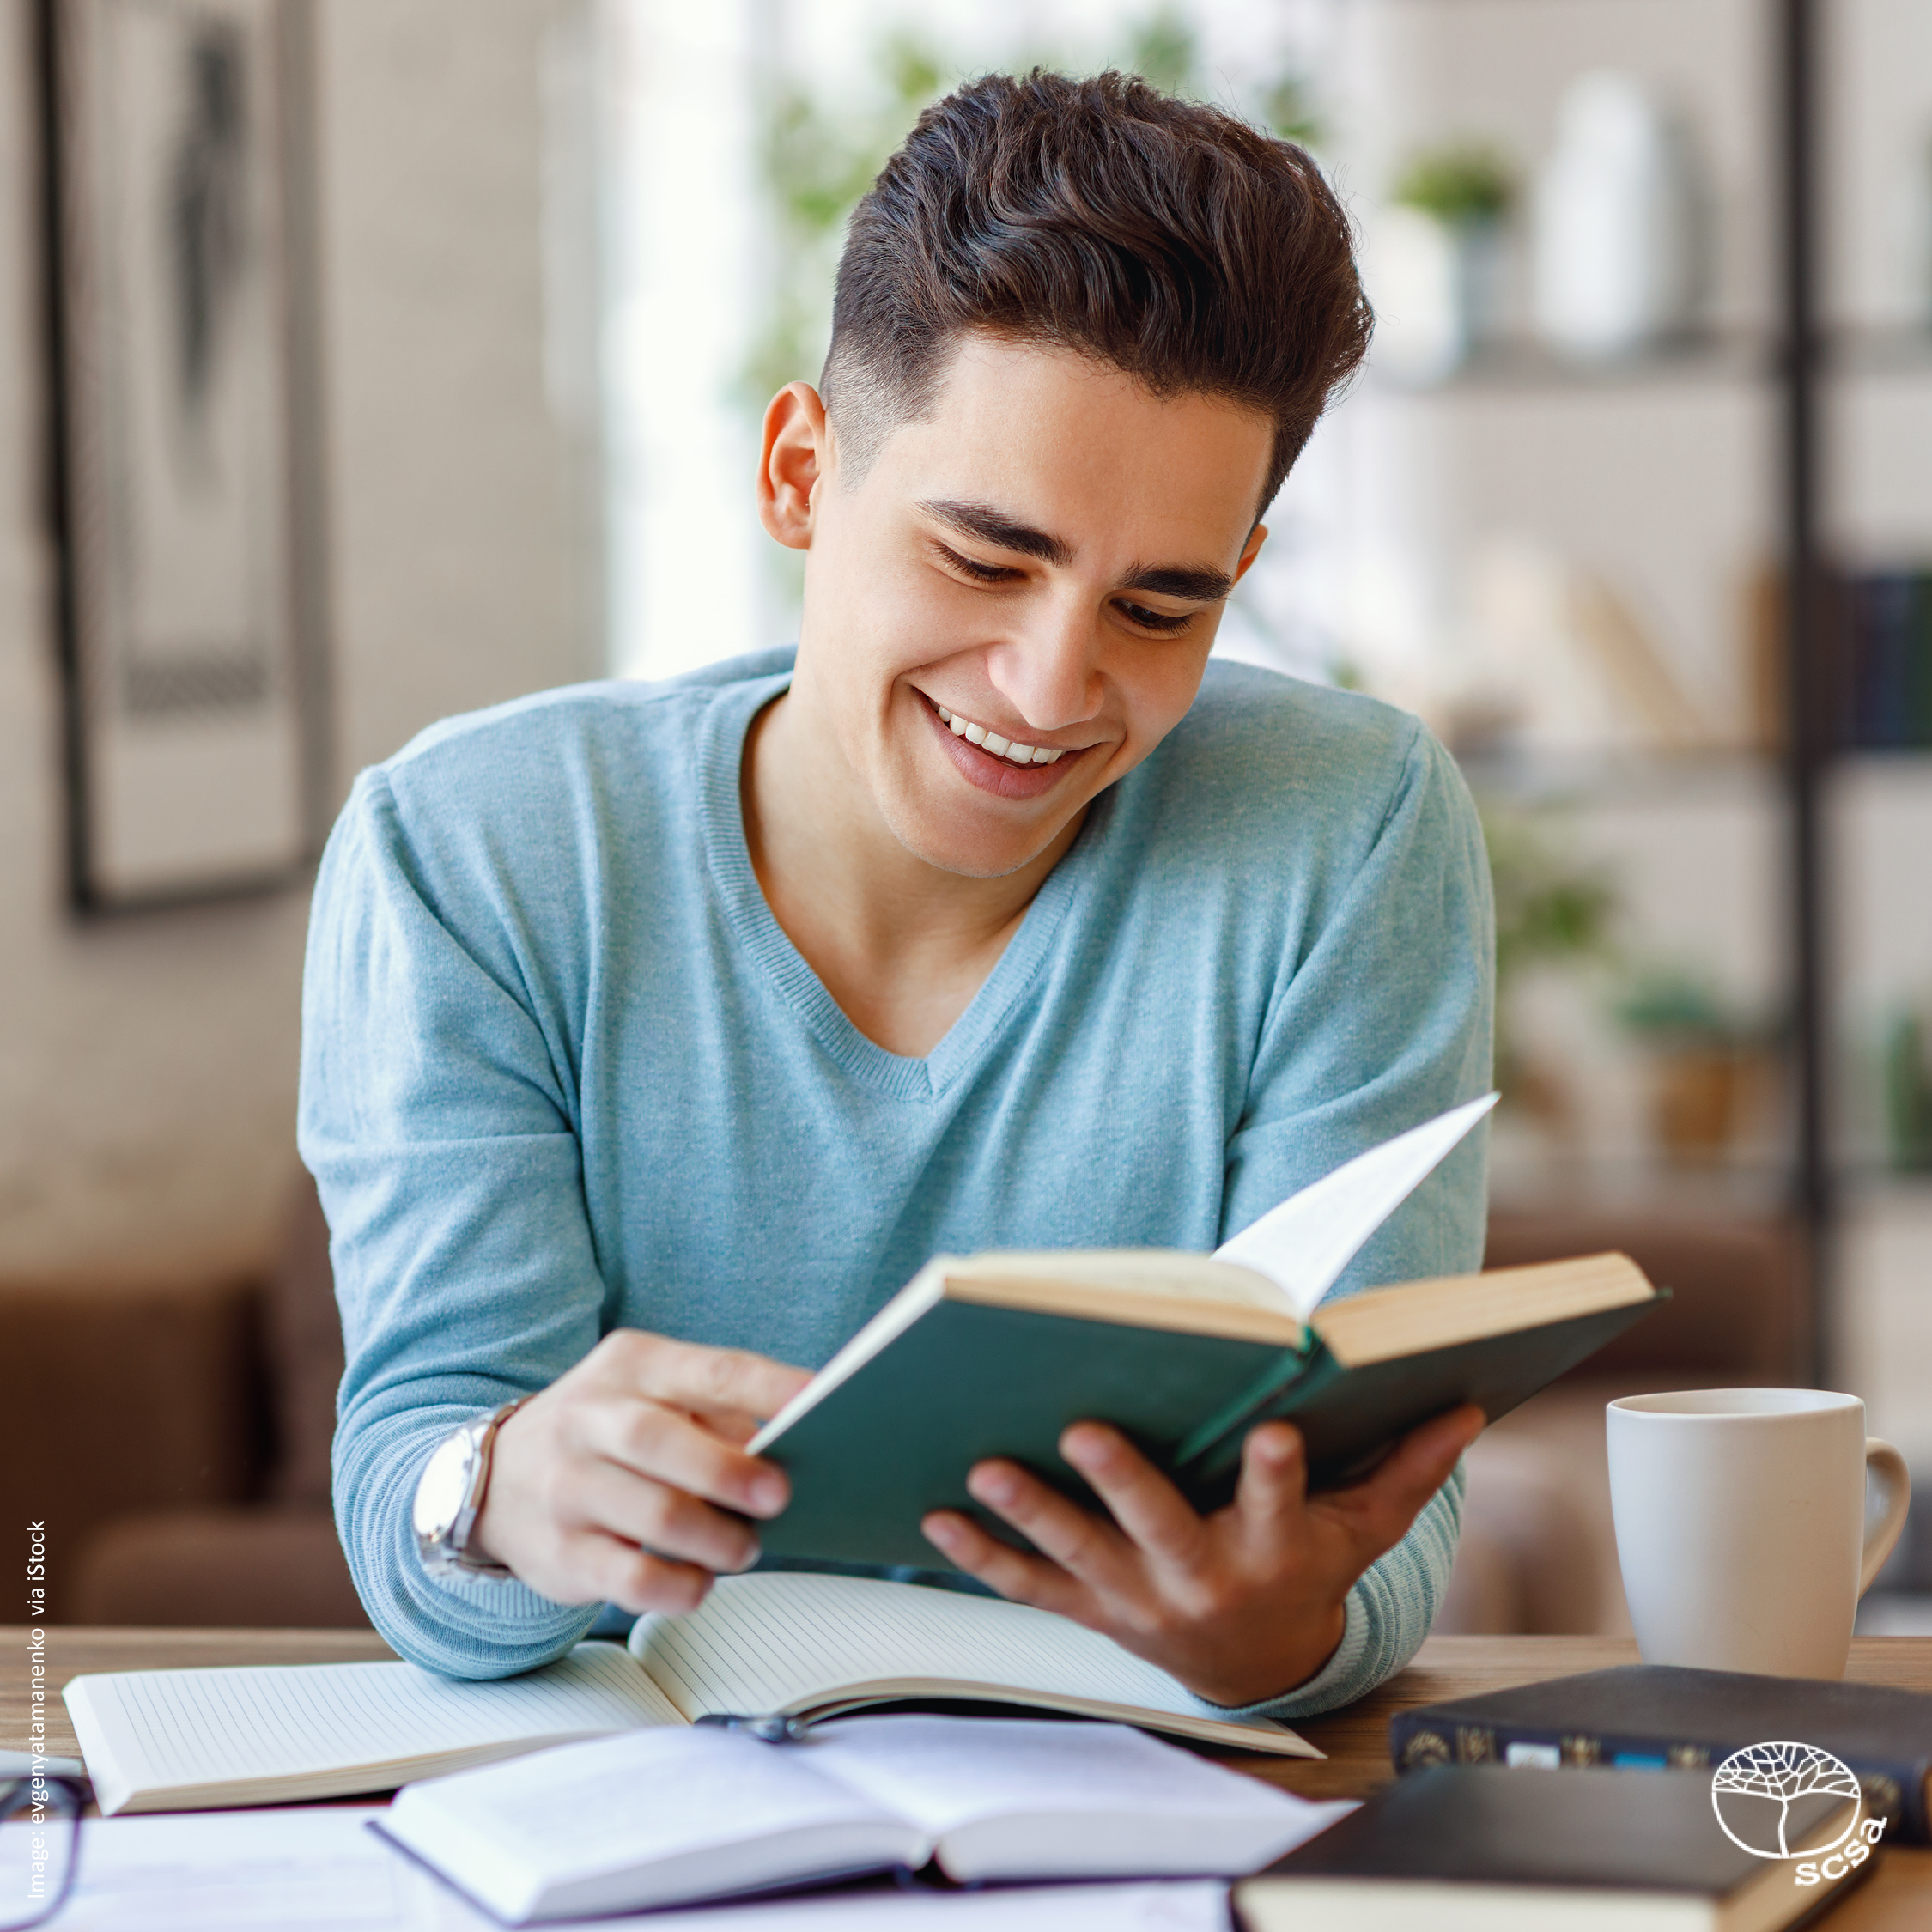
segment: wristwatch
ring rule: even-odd
[[[415,1493],[412,1516],[418,1553],[425,1571],[433,1577],[477,1576],[502,1579],[512,1576],[507,1567],[468,1552],[468,1543],[485,1498],[497,1431],[531,1397],[525,1395],[505,1403],[493,1412],[462,1425],[438,1445],[424,1468]]]

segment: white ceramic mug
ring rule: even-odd
[[[1892,1552],[1905,1521],[1910,1477],[1897,1449],[1865,1432],[1864,1404],[1851,1395],[1801,1389],[1747,1388],[1624,1397],[1607,1405],[1608,1467],[1620,1569],[1638,1647],[1646,1662],[1832,1680],[1844,1673],[1858,1600]],[[1882,1518],[1867,1529],[1866,1471],[1879,1473],[1887,1492]]]

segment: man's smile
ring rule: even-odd
[[[1012,799],[1031,799],[1053,790],[1090,747],[1052,748],[1015,742],[919,693],[936,732],[956,768],[976,788]]]
[[[1063,751],[1012,742],[980,725],[949,710],[945,705],[934,705],[940,721],[947,725],[955,736],[962,737],[993,755],[1004,757],[1017,765],[1055,763],[1065,755]]]

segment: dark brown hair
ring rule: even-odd
[[[862,475],[889,430],[932,408],[951,343],[970,330],[1077,352],[1139,379],[1155,395],[1211,394],[1250,407],[1275,423],[1271,466],[1257,514],[1273,498],[1334,391],[1362,362],[1373,321],[1355,270],[1347,217],[1308,154],[1217,108],[1175,98],[1117,72],[1081,80],[1037,70],[980,79],[928,108],[854,211],[836,277],[832,343],[821,386],[852,477]]]

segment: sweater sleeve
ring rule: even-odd
[[[333,1492],[338,1530],[361,1599],[376,1629],[404,1657],[448,1675],[494,1678],[558,1657],[589,1628],[600,1606],[560,1606],[514,1581],[431,1579],[414,1550],[410,1505],[416,1480],[432,1449],[459,1422],[547,1385],[597,1343],[605,1296],[584,1206],[567,1047],[542,1023],[519,971],[510,908],[457,918],[428,884],[386,778],[365,773],[330,841],[318,881],[306,960],[299,1142],[326,1209],[347,1357],[334,1449]]]
[[[1494,943],[1490,881],[1480,825],[1459,774],[1441,746],[1417,725],[1373,846],[1275,996],[1245,1114],[1230,1145],[1222,1236],[1230,1236],[1292,1191],[1394,1134],[1487,1091],[1491,1081]],[[1317,1677],[1249,1712],[1286,1719],[1315,1714],[1359,1698],[1406,1665],[1422,1644],[1445,1592],[1457,1545],[1465,1479],[1460,1467],[1397,1545],[1368,1568],[1346,1598],[1345,1637]],[[1479,1268],[1486,1224],[1486,1133],[1479,1126],[1382,1226],[1330,1293],[1339,1297],[1376,1285]]]

